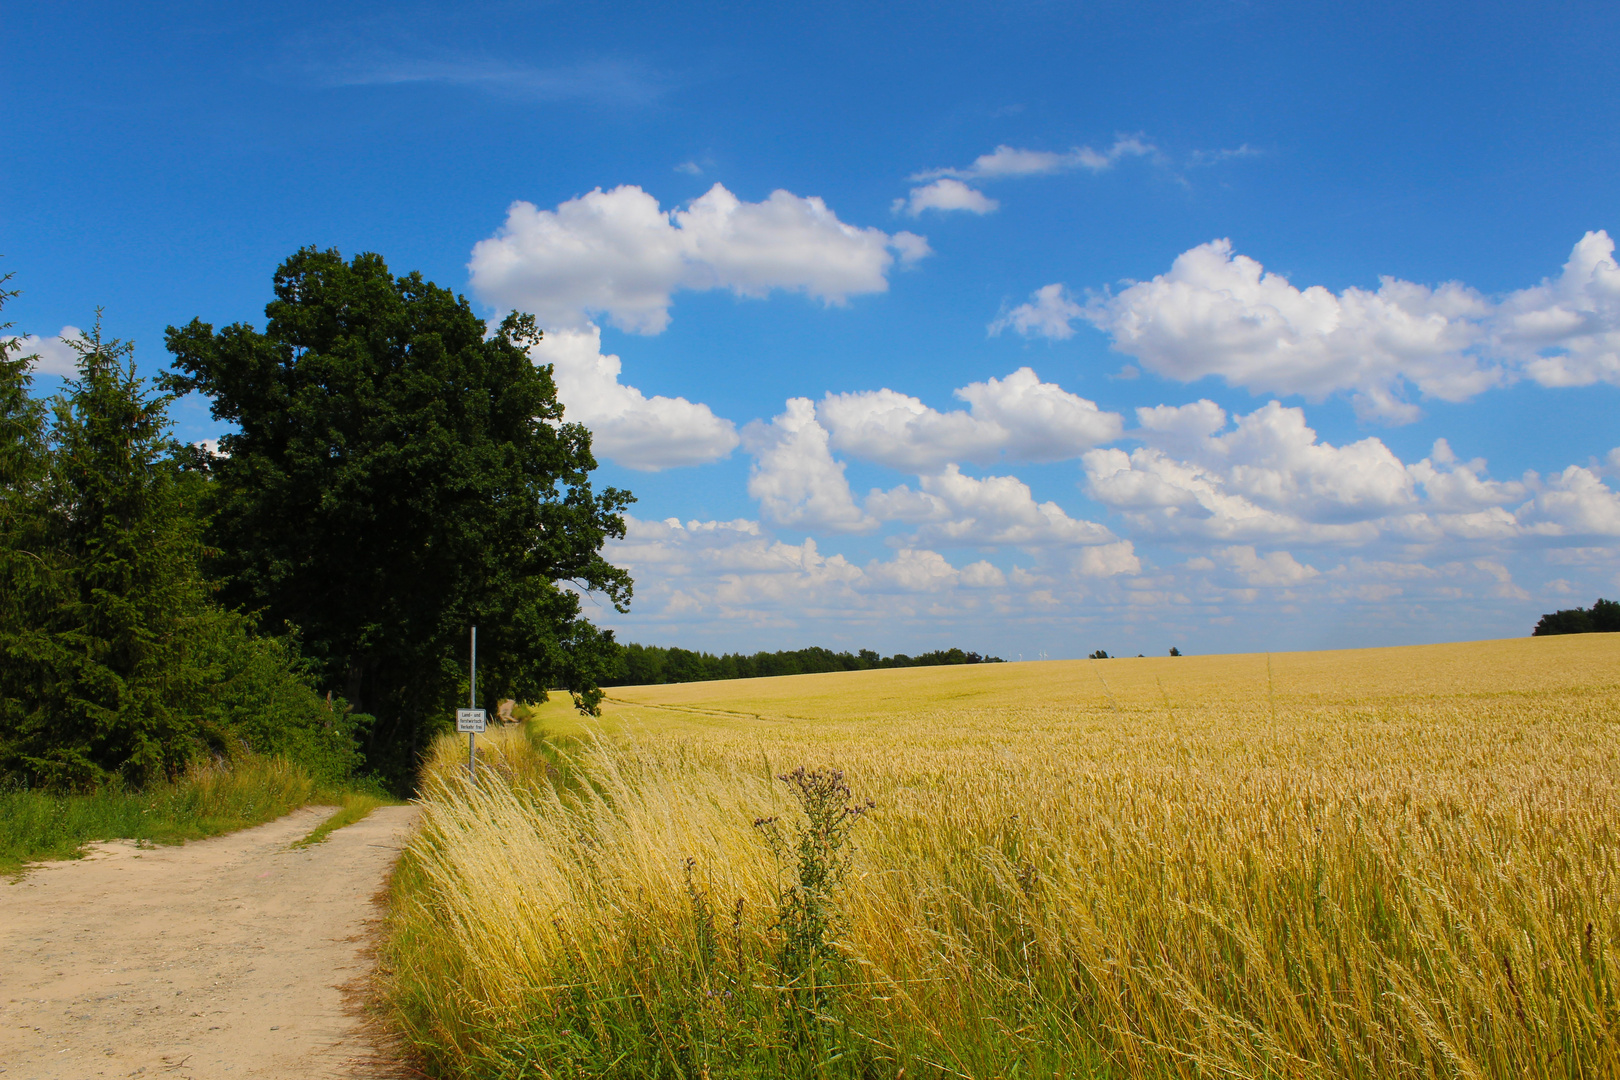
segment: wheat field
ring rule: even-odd
[[[529,728],[481,739],[481,783],[467,783],[464,740],[444,739],[426,770],[423,826],[395,879],[383,987],[404,1034],[436,1075],[480,1077],[1620,1077],[1620,634],[1339,652],[1061,662],[878,671],[612,690],[600,719],[584,723],[557,702],[536,709]]]

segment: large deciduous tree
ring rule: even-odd
[[[372,718],[362,746],[372,768],[403,786],[427,738],[464,691],[468,625],[479,627],[479,687],[486,694],[540,700],[549,686],[572,689],[583,707],[594,708],[613,639],[581,616],[580,592],[600,592],[622,612],[629,603],[631,579],[600,556],[604,541],[624,534],[622,510],[633,497],[612,487],[593,493],[590,432],[564,419],[549,367],[535,367],[525,349],[540,337],[531,316],[510,314],[491,337],[464,299],[413,274],[396,278],[375,253],[344,260],[336,251],[305,248],[277,269],[264,331],[239,322],[217,331],[201,320],[168,332],[176,391],[198,390],[211,399],[214,417],[234,425],[211,464],[216,499],[209,534],[224,598],[274,629],[293,623],[329,687]]]

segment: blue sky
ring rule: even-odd
[[[1620,592],[1620,270],[1615,265],[1619,11],[1606,5],[1205,3],[912,5],[342,4],[22,4],[6,6],[0,253],[24,293],[7,311],[39,349],[49,392],[63,328],[87,325],[96,306],[155,372],[168,323],[260,321],[275,264],[303,244],[370,251],[467,293],[481,312],[536,311],[568,410],[595,430],[603,478],[639,495],[628,538],[610,551],[638,581],[632,614],[598,613],[626,639],[743,650],[816,644],[912,651],[955,643],[1012,657],[1330,647],[1521,635],[1541,612]],[[176,412],[185,438],[218,435],[200,402]]]

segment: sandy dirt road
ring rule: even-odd
[[[264,826],[183,846],[141,849],[130,843],[98,844],[84,860],[39,864],[14,884],[0,879],[0,1079],[85,1080],[98,1077],[165,1076],[317,1080],[398,1075],[355,1006],[356,991],[369,970],[368,943],[379,912],[373,900],[411,829],[414,807],[385,807],[307,850],[288,849],[332,811],[328,808],[306,808]]]

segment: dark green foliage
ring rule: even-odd
[[[190,692],[183,706],[195,719],[210,750],[234,754],[238,751],[293,760],[319,783],[336,784],[349,781],[361,763],[355,736],[358,719],[343,699],[323,699],[315,693],[307,662],[299,653],[296,634],[274,637],[258,635],[248,617],[210,605],[187,627],[185,684]]]
[[[129,344],[103,340],[98,326],[73,346],[80,352],[79,375],[53,403],[50,469],[43,500],[43,554],[54,570],[43,609],[12,645],[9,658],[29,685],[17,688],[17,717],[6,733],[3,765],[49,786],[87,787],[117,776],[139,783],[175,773],[194,755],[200,734],[196,719],[180,709],[187,625],[207,606],[197,564],[196,485],[184,482],[169,450],[166,413],[169,398],[151,393],[136,374]]]
[[[1599,598],[1590,609],[1581,608],[1565,609],[1543,615],[1532,632],[1532,636],[1545,636],[1596,632],[1605,633],[1620,632],[1620,602]]]
[[[1108,653],[1102,649],[1097,649],[1088,656],[1089,659],[1106,659],[1110,658]]]
[[[0,754],[19,719],[20,707],[15,697],[29,665],[22,651],[33,616],[49,604],[59,568],[44,536],[49,459],[46,441],[46,408],[31,396],[30,357],[21,356],[19,341],[0,336]],[[0,307],[17,294],[0,287]],[[0,279],[0,286],[11,279],[9,274]],[[10,329],[11,323],[4,323],[0,331]]]
[[[900,653],[886,658],[869,649],[854,654],[817,647],[770,653],[716,655],[673,647],[646,646],[632,643],[619,647],[601,684],[605,686],[658,684],[891,668],[941,666],[1003,662],[1000,658],[954,648],[925,653],[915,657]]]
[[[184,467],[193,455],[168,439],[167,396],[153,393],[135,373],[130,345],[102,338],[98,327],[79,342],[79,374],[54,401],[48,432],[41,407],[25,396],[31,381],[26,363],[6,355],[0,378],[5,484],[0,504],[0,567],[5,586],[0,603],[0,780],[35,788],[76,789],[146,784],[174,776],[199,757],[233,755],[249,747],[294,758],[326,780],[346,776],[353,762],[352,722],[343,703],[323,704],[301,673],[295,649],[284,642],[256,637],[245,621],[213,606],[200,572],[199,508],[208,480]]]
[[[1168,655],[1172,657],[1178,657],[1182,655],[1178,647],[1173,646],[1169,650]]]
[[[395,279],[379,256],[365,253],[346,263],[336,251],[301,250],[277,270],[265,331],[238,322],[217,332],[201,320],[167,333],[177,370],[172,389],[207,394],[215,417],[235,425],[209,466],[215,487],[210,537],[223,600],[273,628],[296,625],[321,683],[375,718],[362,736],[367,765],[400,789],[410,784],[418,754],[466,690],[467,627],[479,625],[479,687],[488,697],[541,701],[548,687],[567,686],[587,710],[596,707],[613,639],[581,617],[579,596],[559,583],[602,592],[622,612],[629,603],[631,580],[599,555],[605,539],[624,535],[621,512],[632,496],[616,489],[592,493],[590,435],[582,425],[565,423],[549,368],[534,367],[525,348],[540,336],[529,316],[511,315],[492,338],[464,299],[413,274]]]

